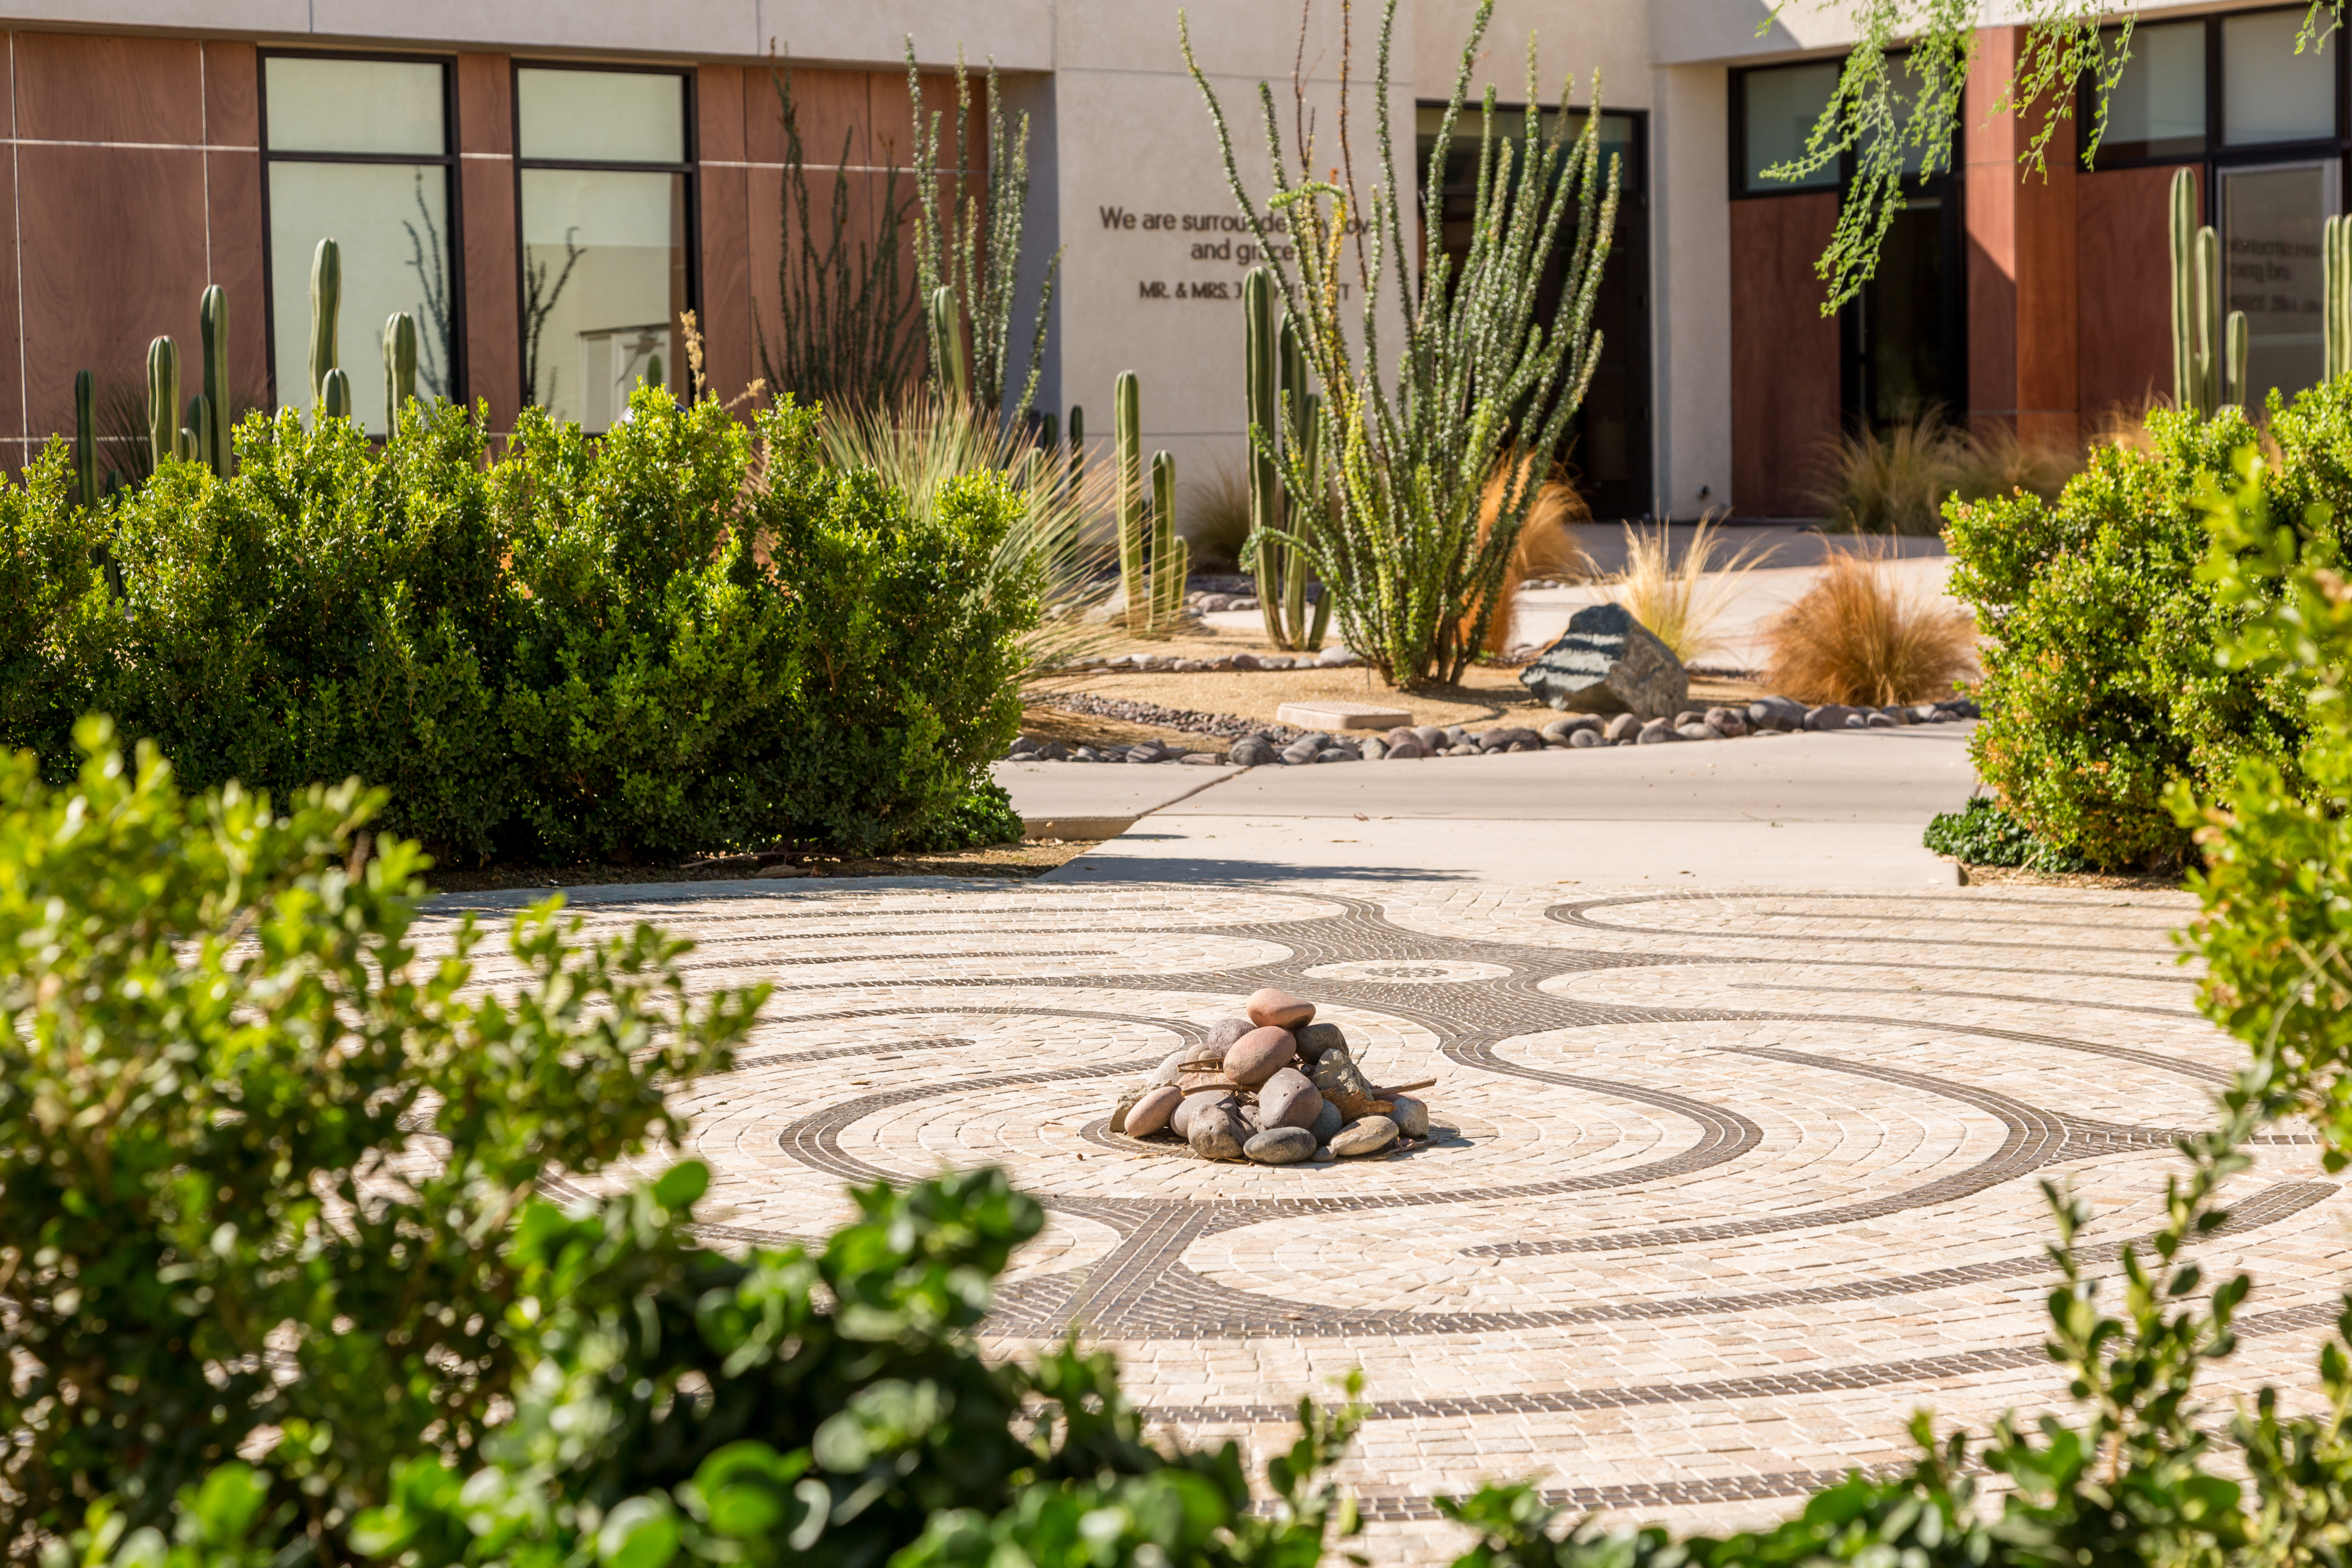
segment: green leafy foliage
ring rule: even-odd
[[[513,1304],[529,1256],[510,1247],[507,1227],[549,1170],[584,1175],[679,1132],[661,1086],[725,1066],[765,991],[728,989],[689,1005],[677,964],[688,945],[646,928],[584,948],[550,903],[515,920],[509,943],[519,984],[503,997],[472,996],[478,931],[460,921],[449,957],[425,962],[410,944],[421,856],[415,845],[365,833],[383,796],[352,784],[300,792],[284,816],[237,785],[184,799],[151,744],[128,769],[106,721],[87,720],[77,734],[85,763],[71,785],[45,785],[23,752],[0,762],[0,1271],[16,1380],[0,1388],[9,1538],[75,1523],[85,1499],[113,1490],[135,1524],[267,1428],[278,1432],[281,1489],[310,1528],[331,1529],[431,1432],[455,1452],[473,1447],[520,1366]]]
[[[2045,871],[2067,872],[2083,870],[2084,862],[2042,841],[1989,796],[1972,797],[1960,812],[1935,815],[1922,837],[1925,847],[1936,854],[1951,857],[1965,865],[2022,868]]]
[[[628,419],[594,440],[531,409],[494,459],[480,413],[412,408],[380,448],[346,422],[247,419],[233,479],[178,463],[100,517],[73,507],[57,453],[0,497],[0,743],[35,748],[56,778],[71,774],[70,722],[81,711],[111,711],[128,735],[154,739],[191,788],[236,780],[282,794],[313,782],[365,776],[388,791],[384,822],[449,858],[643,859],[801,838],[865,853],[907,841],[940,847],[988,813],[973,792],[1017,728],[1018,644],[1040,613],[1034,594],[984,571],[1020,509],[1001,479],[958,480],[918,515],[872,477],[824,463],[813,413],[784,405],[748,431],[709,398],[688,408],[641,388]],[[120,574],[120,603],[107,594],[102,558]]]
[[[1948,540],[1957,560],[1950,591],[1971,604],[1991,641],[1984,647],[1983,722],[1970,742],[1979,773],[2011,816],[2055,849],[2101,868],[2174,865],[2191,855],[2191,837],[2165,802],[2175,779],[2209,799],[2230,789],[2242,759],[2272,758],[2293,786],[2306,721],[2300,671],[2281,664],[2261,668],[2216,662],[2249,612],[2199,575],[2208,545],[2201,495],[2254,434],[2242,415],[2227,410],[2210,423],[2160,411],[2148,418],[2151,452],[2104,447],[2053,504],[2025,494],[1950,506]],[[2336,384],[2312,390],[2272,415],[2269,432],[2283,458],[2262,479],[2268,503],[2282,515],[2300,518],[2315,503],[2330,510],[2307,524],[2315,549],[2340,551],[2352,504],[2352,385]]]

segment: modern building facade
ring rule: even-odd
[[[501,427],[529,403],[601,430],[638,379],[683,384],[682,312],[700,320],[711,386],[732,397],[759,374],[761,335],[776,331],[787,150],[773,75],[789,61],[813,188],[828,193],[839,160],[868,203],[913,146],[905,51],[911,38],[931,107],[950,102],[956,55],[999,68],[1004,106],[1032,123],[1024,317],[1050,252],[1062,256],[1039,405],[1088,405],[1103,433],[1118,373],[1139,372],[1146,439],[1195,477],[1241,458],[1241,277],[1250,261],[1202,101],[1180,57],[1176,0],[702,0],[364,5],[342,0],[0,0],[6,41],[6,263],[0,267],[0,340],[17,351],[0,369],[0,459],[16,468],[71,423],[74,373],[89,368],[115,402],[142,395],[145,344],[163,333],[192,348],[205,285],[230,295],[232,391],[241,405],[309,405],[310,258],[320,237],[336,237],[344,261],[343,349],[363,422],[383,424],[373,334],[395,309],[419,321],[421,391],[484,401]],[[1482,64],[1506,105],[1525,103],[1524,43],[1539,41],[1544,105],[1590,112],[1596,70],[1604,142],[1621,157],[1623,207],[1599,314],[1606,348],[1571,459],[1598,516],[1810,516],[1824,454],[1841,430],[1939,407],[2035,441],[2070,442],[2171,384],[2166,194],[2176,168],[2192,169],[2227,256],[2229,306],[2249,311],[2256,387],[2306,385],[2319,374],[2319,225],[2339,208],[2351,132],[2344,47],[2295,54],[2305,6],[2146,6],[2096,167],[2084,172],[2063,135],[2042,177],[2020,174],[2026,127],[1991,109],[2021,40],[1998,16],[1985,28],[1953,170],[1911,195],[1863,299],[1827,317],[1814,266],[1835,222],[1846,170],[1792,184],[1764,173],[1801,147],[1848,43],[1842,9],[1734,0],[1502,0]],[[1316,116],[1318,163],[1339,162],[1338,8],[1188,0],[1192,44],[1234,125],[1245,178],[1264,190],[1255,88],[1271,81],[1288,136],[1294,71]],[[1470,0],[1400,0],[1389,126],[1402,151],[1427,136],[1452,80]],[[1348,156],[1368,182],[1374,142],[1371,19],[1361,5],[1349,64]],[[1467,170],[1445,170],[1450,232]]]

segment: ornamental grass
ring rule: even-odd
[[[1772,547],[1742,546],[1717,566],[1714,557],[1724,545],[1712,518],[1700,522],[1679,558],[1675,556],[1669,529],[1625,530],[1627,554],[1624,568],[1606,580],[1610,601],[1622,605],[1687,666],[1723,650],[1726,640],[1717,628],[1740,590],[1745,575],[1770,557]]]
[[[1955,681],[1976,672],[1974,621],[1966,612],[1944,607],[1901,585],[1878,554],[1839,553],[1829,556],[1812,587],[1769,623],[1765,633],[1770,654],[1763,682],[1769,689],[1803,702],[1876,706],[1916,702],[1948,695]]]

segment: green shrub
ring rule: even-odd
[[[285,1489],[310,1529],[334,1529],[431,1430],[451,1448],[470,1449],[513,1384],[528,1322],[510,1314],[528,1260],[509,1243],[509,1224],[550,1169],[585,1174],[679,1132],[663,1087],[727,1064],[765,991],[729,989],[689,1005],[676,964],[687,945],[646,928],[583,950],[548,904],[514,921],[520,989],[501,998],[471,997],[470,919],[447,960],[419,963],[409,942],[420,857],[415,845],[365,833],[383,798],[352,784],[299,793],[285,816],[236,785],[185,800],[150,744],[128,771],[106,721],[89,720],[77,733],[86,761],[71,786],[44,785],[28,752],[0,759],[0,1271],[16,1382],[0,1385],[0,1425],[13,1439],[0,1465],[0,1541],[73,1524],[87,1498],[113,1489],[143,1517],[268,1427],[279,1431]],[[438,1164],[415,1157],[420,1131],[436,1139]]]
[[[2228,410],[2209,423],[2159,411],[2147,419],[2152,453],[2104,447],[2053,504],[2026,495],[1951,505],[1948,538],[1957,559],[1950,591],[1972,604],[1989,637],[1979,698],[1986,717],[1970,743],[1978,769],[2011,814],[2054,848],[2101,868],[2174,865],[2190,854],[2190,840],[2164,802],[2175,779],[2209,797],[2227,787],[2242,758],[2269,757],[2291,767],[2305,724],[2297,674],[2221,668],[2214,656],[2243,619],[2197,573],[2208,549],[2200,490],[2228,472],[2231,453],[2255,439],[2243,416]],[[2263,481],[2278,515],[2300,518],[2315,503],[2335,507],[2336,521],[2311,521],[2314,548],[2337,551],[2351,496],[2352,388],[2341,384],[2303,394],[2290,411],[2273,407],[2269,431],[2284,459]]]
[[[2044,843],[1988,795],[1969,799],[1962,811],[1934,816],[1923,837],[1924,847],[1935,854],[1951,857],[1966,865],[2023,868],[2043,871],[2068,872],[2084,869],[2083,860]]]
[[[643,390],[626,421],[595,440],[530,410],[495,459],[480,413],[412,411],[380,449],[345,422],[250,418],[239,431],[240,471],[225,482],[197,465],[168,463],[148,485],[92,519],[69,505],[61,455],[44,456],[20,489],[0,487],[0,744],[34,748],[55,777],[71,776],[71,721],[83,711],[111,711],[127,735],[155,740],[191,789],[237,780],[282,794],[311,783],[362,776],[386,788],[385,823],[448,858],[640,859],[802,839],[856,851],[961,844],[992,821],[979,785],[1018,727],[1018,643],[1039,612],[1034,595],[980,587],[1019,505],[1000,479],[957,480],[919,518],[869,476],[823,466],[812,411],[777,410],[748,432],[709,399],[686,409]],[[111,558],[121,581],[118,605],[94,561]]]

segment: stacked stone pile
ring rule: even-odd
[[[1246,1017],[1223,1020],[1202,1043],[1171,1052],[1150,1075],[1127,1088],[1110,1116],[1109,1131],[1142,1140],[1184,1142],[1200,1158],[1283,1165],[1373,1155],[1429,1136],[1429,1107],[1402,1091],[1429,1087],[1431,1081],[1381,1089],[1368,1081],[1342,1032],[1335,1025],[1313,1023],[1315,1006],[1286,992],[1270,988],[1255,992],[1245,1003]]]

